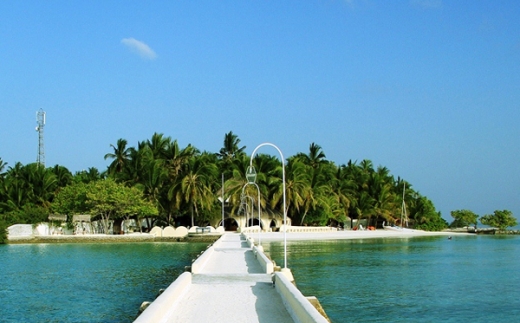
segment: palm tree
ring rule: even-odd
[[[220,151],[217,155],[222,159],[227,160],[231,160],[235,158],[244,153],[246,146],[239,147],[240,140],[237,135],[236,135],[231,131],[225,135],[223,145]]]
[[[343,165],[336,169],[336,172],[334,178],[331,182],[331,189],[338,209],[342,214],[345,218],[349,216],[349,209],[353,200],[355,196],[356,184],[349,172],[347,166]]]
[[[178,203],[177,207],[180,208],[180,203],[185,202],[189,207],[191,218],[191,225],[195,226],[195,217],[198,217],[199,213],[199,207],[209,209],[212,207],[216,200],[211,189],[210,179],[216,177],[217,170],[216,165],[205,163],[203,159],[198,157],[192,157],[185,166],[180,176],[175,185],[171,187],[168,193],[171,197],[175,196],[175,199]]]
[[[25,168],[27,173],[26,178],[31,199],[34,205],[42,206],[48,208],[56,190],[58,186],[57,176],[52,172],[52,169],[40,167],[40,165],[36,163],[27,165]]]
[[[81,182],[86,184],[92,182],[102,179],[105,177],[105,173],[100,173],[98,169],[94,167],[91,167],[86,170],[79,171],[75,173],[73,179],[75,183]]]
[[[117,140],[116,146],[111,144],[110,147],[112,147],[114,152],[105,154],[104,158],[105,160],[109,158],[113,159],[112,163],[108,166],[109,174],[121,173],[124,169],[129,160],[130,156],[130,149],[126,147],[127,145],[127,140],[121,138]]]
[[[29,199],[28,195],[28,191],[24,181],[16,179],[15,177],[7,177],[2,188],[3,201],[0,202],[0,210],[3,210],[3,213],[7,213],[13,211],[19,210],[26,204]]]
[[[382,217],[385,221],[392,222],[396,220],[394,212],[395,208],[394,202],[395,200],[395,196],[393,193],[393,185],[379,173],[373,173],[371,177],[371,181],[370,185],[371,189],[371,195],[374,200],[374,211],[378,217]],[[369,218],[369,225],[370,223],[370,216]]]
[[[319,167],[321,165],[328,162],[325,160],[326,156],[322,149],[320,145],[314,143],[314,142],[310,144],[309,150],[309,154],[299,153],[295,157],[302,160],[301,161],[315,169]]]
[[[19,162],[16,162],[14,166],[15,167],[11,166],[9,167],[6,173],[6,176],[10,176],[9,177],[22,179],[23,177],[24,169],[24,165]]]
[[[156,133],[155,132],[152,136],[151,140],[147,140],[146,144],[151,148],[153,155],[154,159],[164,159],[166,155],[167,149],[171,142],[171,138],[170,137],[166,137],[161,133],[162,134]]]
[[[165,180],[167,179],[167,169],[163,166],[164,162],[163,160],[158,160],[150,159],[143,167],[144,174],[140,177],[141,181],[134,185],[142,191],[145,198],[149,201],[162,213],[161,211],[166,212],[166,222],[171,225],[171,213],[166,211],[164,206],[161,202],[163,201],[162,197],[164,193]]]
[[[66,167],[58,165],[55,165],[52,169],[52,170],[55,175],[57,179],[57,183],[59,187],[64,187],[70,184],[72,184],[73,180],[73,176],[72,174]]]
[[[143,168],[144,172],[142,179],[140,183],[134,185],[138,187],[143,191],[144,196],[149,200],[153,202],[157,205],[158,203],[159,197],[164,181],[167,177],[167,173],[165,168],[163,166],[163,160],[149,160]]]
[[[239,147],[240,141],[237,135],[236,135],[231,131],[224,136],[223,146],[217,154],[221,162],[221,171],[225,173],[226,177],[230,175],[232,164],[235,159],[241,157],[239,156],[245,155],[244,151],[246,148],[246,146]]]
[[[131,186],[137,183],[141,182],[142,178],[143,170],[145,164],[147,160],[153,160],[153,153],[148,145],[144,142],[138,142],[137,148],[131,147],[128,150],[128,154],[129,158],[122,172],[118,178],[121,181],[126,183]]]
[[[359,220],[366,218],[370,221],[370,217],[375,214],[374,205],[374,200],[367,192],[363,191],[359,196],[358,200],[356,201],[355,206],[358,217],[358,226],[359,224]]]
[[[230,169],[230,173],[227,177],[224,185],[226,193],[229,197],[229,203],[231,207],[231,213],[235,212],[240,205],[242,196],[242,191],[244,187],[247,183],[246,174],[247,169],[250,163],[250,159],[245,155],[241,155],[243,156],[239,156],[232,161]],[[246,186],[244,194],[252,196],[257,196],[256,188],[253,195],[252,187]],[[262,193],[266,191],[262,189],[266,187],[257,183]]]
[[[3,179],[5,177],[5,173],[4,170],[7,165],[6,161],[5,163],[0,157],[0,179]]]
[[[306,167],[301,161],[296,158],[289,159],[286,169],[286,192],[287,214],[290,215],[294,222],[298,222],[302,225],[308,210],[306,202],[309,195],[311,195],[311,179],[308,172],[306,171]],[[279,198],[280,194],[276,194],[276,198]],[[301,216],[302,212],[304,216]]]
[[[166,145],[164,154],[165,164],[168,169],[170,174],[173,178],[177,176],[187,162],[193,157],[199,154],[199,150],[194,147],[190,144],[186,147],[181,149],[176,139],[175,141],[171,141]]]

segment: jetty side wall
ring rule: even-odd
[[[193,274],[197,274],[201,272],[204,267],[213,253],[215,249],[215,248],[214,244],[213,246],[209,247],[202,255],[193,262],[191,267],[191,271]]]
[[[328,322],[297,288],[292,283],[282,272],[275,272],[275,286],[283,301],[286,308],[295,322],[304,323],[328,323]]]
[[[192,276],[190,272],[185,272],[178,277],[167,289],[143,311],[133,323],[140,323],[159,322],[165,317],[174,303],[183,296],[186,290],[191,286],[192,280]]]
[[[258,250],[258,246],[253,246],[253,251],[255,255],[257,260],[264,270],[266,274],[272,274],[274,271],[274,265],[273,263],[262,251]]]

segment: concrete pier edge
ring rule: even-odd
[[[277,293],[279,294],[286,309],[294,322],[308,322],[325,323],[329,321],[326,315],[322,315],[315,305],[308,298],[313,299],[315,304],[320,302],[314,297],[305,297],[295,285],[291,271],[287,268],[283,268],[279,272],[275,272],[275,265],[264,253],[262,248],[254,245],[254,239],[246,234],[241,234],[241,241],[245,241],[252,251],[256,259],[262,267],[266,274],[272,275],[273,279],[273,283]],[[138,323],[153,322],[160,322],[165,321],[173,307],[173,305],[185,296],[192,283],[192,278],[194,274],[201,272],[211,256],[218,247],[222,244],[221,240],[225,237],[225,233],[223,236],[210,246],[194,261],[191,267],[191,272],[184,272],[139,315],[134,322]]]

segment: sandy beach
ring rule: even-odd
[[[122,242],[207,242],[211,243],[218,239],[221,235],[212,234],[192,236],[188,236],[181,238],[153,237],[153,235],[144,233],[133,233],[135,234],[119,235],[89,234],[87,235],[58,235],[46,236],[24,237],[9,239],[8,243],[14,244],[27,243],[99,243]],[[356,231],[352,230],[317,232],[287,232],[286,237],[288,241],[321,240],[336,240],[359,239],[382,238],[403,238],[423,236],[445,236],[470,235],[470,233],[450,232],[430,232],[418,230],[395,231],[379,229],[381,230],[372,230]],[[282,232],[262,232],[260,238],[262,242],[275,241],[283,241],[286,235]],[[258,243],[259,237],[258,232],[246,233]]]
[[[359,239],[382,238],[404,238],[426,236],[445,236],[470,235],[470,233],[448,232],[430,232],[419,230],[410,230],[402,231],[384,230],[372,230],[358,231],[350,230],[326,232],[287,232],[286,237],[288,241],[317,240],[336,240]],[[261,233],[260,241],[283,241],[285,237],[284,232],[270,232],[266,233]],[[249,233],[248,235],[257,241],[259,237],[258,233]]]

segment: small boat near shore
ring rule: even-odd
[[[393,225],[389,226],[385,226],[383,223],[383,229],[386,230],[402,232],[413,232],[416,230],[412,229],[406,228],[398,226]]]

